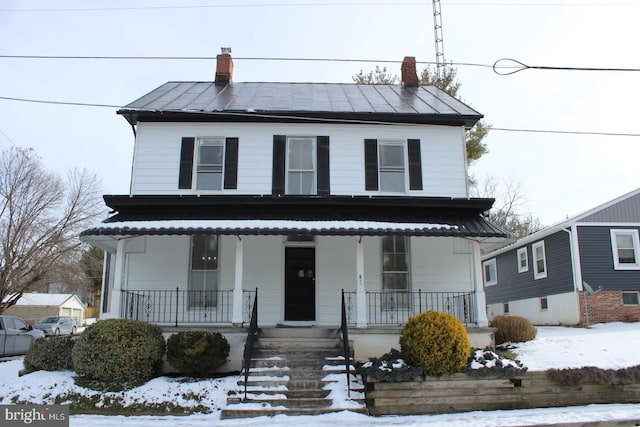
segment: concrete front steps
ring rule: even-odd
[[[239,377],[237,389],[229,392],[227,400],[227,407],[222,410],[221,418],[225,419],[280,415],[315,415],[348,410],[366,414],[367,410],[364,401],[364,390],[361,379],[354,375],[353,363],[351,363],[351,398],[347,398],[346,371],[339,331],[312,327],[278,327],[261,329],[255,346],[247,383],[247,399],[244,401],[244,373]]]

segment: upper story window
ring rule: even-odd
[[[493,259],[483,262],[483,275],[485,287],[486,286],[496,285],[498,281],[497,278],[497,269],[496,260],[494,257]]]
[[[224,157],[224,140],[221,138],[209,138],[198,140],[198,148],[196,174],[196,190],[221,190],[223,181]]]
[[[419,139],[397,140],[387,140],[365,139],[365,190],[370,191],[376,191],[398,193],[405,193],[409,190],[422,190],[421,145]]]
[[[286,178],[286,194],[297,195],[311,195],[316,194],[316,137],[287,137],[287,162],[286,167],[287,171]]]
[[[527,249],[525,246],[524,248],[520,248],[517,250],[517,254],[518,270],[519,273],[526,272],[529,270],[528,263],[528,258]]]
[[[640,246],[637,229],[610,229],[614,266],[614,268],[618,270],[640,269],[640,261],[638,255],[638,249]]]
[[[532,244],[534,276],[534,279],[541,279],[547,277],[547,269],[545,248],[544,241],[542,241]]]
[[[329,136],[299,136],[273,135],[273,156],[272,195],[330,195],[329,156]]]
[[[228,137],[208,137],[204,138],[182,137],[178,188],[202,191],[213,191],[227,189],[237,189],[238,155],[238,148],[239,142],[238,138]]]

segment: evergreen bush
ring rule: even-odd
[[[508,342],[523,342],[533,340],[537,334],[537,330],[529,320],[520,316],[500,315],[493,318],[489,326],[497,328],[495,335],[495,344],[498,345]]]
[[[26,373],[42,370],[50,371],[69,370],[73,370],[72,352],[76,339],[69,337],[52,337],[38,339],[30,350],[25,354],[23,363]]]
[[[229,355],[230,347],[225,337],[221,334],[216,332],[196,331],[178,332],[167,339],[167,361],[178,370],[188,376],[199,378],[212,376],[216,372],[218,368],[225,364]]]
[[[160,370],[162,357],[165,352],[165,344],[161,328],[156,325],[141,321],[121,319],[108,319],[99,321],[87,328],[77,341],[73,349],[73,364],[78,375],[84,380],[95,381],[110,384],[119,384],[125,387],[142,383],[152,378]]]
[[[466,365],[471,353],[471,348],[465,328],[457,318],[449,314],[432,310],[410,317],[402,329],[400,338],[401,352],[406,362],[411,365],[418,366],[428,375],[437,375],[448,374],[460,371]]]

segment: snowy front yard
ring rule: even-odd
[[[274,427],[278,426],[325,425],[358,426],[362,425],[383,426],[395,425],[412,426],[434,425],[439,426],[454,426],[465,424],[476,426],[511,426],[527,424],[636,419],[640,421],[640,404],[594,405],[583,407],[506,411],[492,411],[445,415],[388,417],[375,418],[347,412],[311,417],[278,416],[273,418],[260,418],[240,420],[220,420],[218,409],[224,407],[228,390],[237,388],[237,377],[189,382],[178,378],[163,377],[154,379],[146,384],[128,391],[107,393],[94,391],[74,385],[73,372],[35,372],[19,378],[17,373],[22,367],[22,358],[0,363],[0,404],[23,402],[48,404],[63,403],[70,396],[87,400],[87,405],[99,406],[116,402],[123,406],[156,405],[169,411],[182,407],[211,409],[212,413],[183,416],[134,416],[74,415],[69,423],[73,426],[107,427],[116,424],[128,426],[194,426],[205,425],[236,426],[245,425]],[[614,369],[640,365],[640,323],[596,325],[589,329],[554,327],[539,327],[537,338],[531,342],[518,344],[514,351],[522,363],[532,371],[541,371],[550,368],[593,366]]]

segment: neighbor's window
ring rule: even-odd
[[[638,257],[638,248],[640,247],[638,233],[637,229],[613,229],[610,231],[614,264],[614,268],[618,270],[631,269],[640,269],[640,261]]]
[[[528,265],[528,259],[527,248],[525,247],[517,250],[518,269],[518,273],[527,272],[529,268]]]
[[[483,274],[484,282],[485,286],[489,286],[497,284],[497,275],[496,258],[483,262]]]
[[[223,179],[224,151],[224,138],[204,138],[198,140],[197,151],[196,178],[196,189],[201,190],[222,190]]]
[[[622,294],[623,300],[623,304],[626,305],[638,305],[640,304],[639,293],[637,292],[623,292]]]
[[[548,308],[548,301],[547,297],[541,297],[540,300],[540,309],[543,310],[547,310]]]
[[[509,314],[509,303],[507,302],[508,303],[503,303],[503,313],[505,314]]]
[[[407,150],[404,141],[379,141],[379,173],[380,191],[393,192],[406,192],[406,164],[405,155]]]
[[[398,294],[398,292],[408,292],[410,284],[409,275],[409,251],[408,238],[404,236],[384,236],[382,239],[382,277],[383,291],[392,293],[384,295],[383,308],[387,309],[391,309],[399,307],[408,307],[409,302],[409,298],[408,294]]]
[[[287,158],[286,193],[292,195],[311,195],[316,194],[316,160],[315,156],[316,150],[316,137],[287,137]]]
[[[218,275],[218,235],[192,235],[191,266],[189,288],[189,306],[206,308],[216,305],[217,301]]]
[[[541,279],[547,277],[547,267],[545,249],[544,241],[540,241],[532,245],[533,260],[534,266],[534,279]]]

